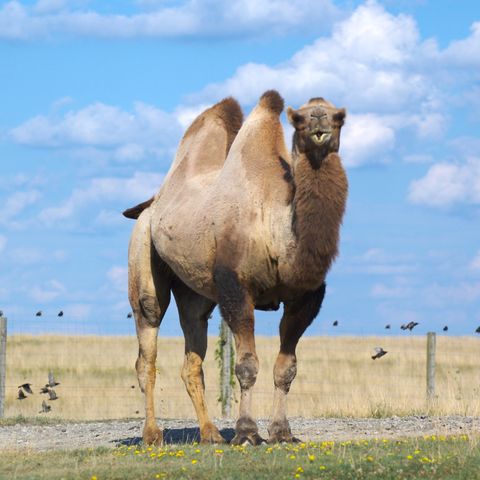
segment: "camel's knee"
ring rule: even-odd
[[[297,363],[295,355],[287,354],[279,354],[276,362],[274,368],[274,381],[275,387],[281,390],[286,393],[288,393],[291,385],[296,375],[297,371]]]
[[[259,367],[258,357],[252,353],[245,353],[237,362],[235,368],[235,372],[241,388],[244,389],[249,389],[255,384]]]
[[[162,312],[156,295],[148,293],[142,293],[139,297],[138,303],[141,316],[149,325],[155,327],[159,326],[162,314]]]
[[[186,354],[183,366],[181,373],[181,377],[185,384],[187,390],[200,382],[203,384],[203,372],[202,365],[203,361],[199,355],[193,352],[190,352]]]

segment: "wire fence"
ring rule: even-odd
[[[427,342],[425,336],[402,331],[402,335],[378,336],[331,336],[303,337],[297,350],[298,372],[289,395],[288,411],[290,416],[316,417],[325,416],[383,416],[430,413],[442,414],[480,415],[480,338],[474,335],[461,337],[437,335],[435,366],[435,391],[429,402],[427,395]],[[142,418],[144,414],[144,398],[139,388],[134,367],[138,350],[133,319],[125,319],[120,330],[124,335],[96,334],[79,322],[69,321],[64,330],[58,327],[62,319],[42,323],[19,320],[9,321],[6,351],[3,410],[6,417],[52,416],[64,419],[86,420],[101,419]],[[166,418],[194,418],[194,411],[180,376],[184,351],[184,338],[159,336],[156,368],[156,416]],[[278,337],[257,337],[260,370],[253,394],[254,413],[261,418],[270,416],[273,399],[273,368],[279,345]],[[221,417],[219,366],[214,354],[218,339],[209,336],[209,347],[204,365],[207,404],[213,417]],[[50,371],[58,384],[52,388],[57,398],[52,400],[49,393],[39,393],[49,381]],[[239,397],[238,385],[234,385],[232,417],[237,415],[236,401]],[[372,359],[374,347],[382,347],[387,353],[380,358]],[[31,384],[32,393],[24,392],[23,384]]]

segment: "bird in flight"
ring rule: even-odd
[[[338,327],[338,322],[339,321],[335,320],[332,325],[336,327],[337,325]]]
[[[443,329],[444,332],[448,331],[448,326],[444,326]]]
[[[23,389],[19,389],[18,394],[18,395],[17,399],[19,400],[23,400],[27,398],[27,397],[24,392]]]
[[[26,393],[31,394],[33,394],[31,387],[32,384],[28,383],[25,383],[17,387],[20,389],[23,389]]]
[[[388,353],[389,352],[385,351],[382,347],[375,347],[373,351],[373,355],[370,357],[374,360],[378,358],[380,358]]]
[[[48,382],[46,385],[46,387],[51,387],[51,388],[56,386],[60,384],[60,383],[55,381],[54,375],[52,371],[49,371],[48,376]]]
[[[35,316],[39,317],[43,315],[41,314],[44,313],[40,310],[36,312]]]
[[[63,317],[64,313],[61,309],[61,312],[60,310],[57,316],[59,317]]]

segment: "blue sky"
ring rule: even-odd
[[[402,322],[419,321],[418,334],[448,326],[450,334],[472,334],[480,321],[480,6],[477,1],[423,0],[336,1],[332,0],[133,1],[41,0],[0,2],[0,308],[10,318],[13,331],[132,332],[127,295],[127,245],[133,222],[123,218],[120,211],[149,197],[161,184],[184,128],[204,108],[228,95],[236,96],[247,114],[264,91],[276,87],[289,105],[297,107],[313,96],[322,96],[349,110],[340,152],[349,175],[350,193],[342,234],[341,254],[329,275],[326,301],[309,334],[341,333],[382,334],[388,322],[396,335]],[[279,312],[258,314],[257,331],[262,334],[277,334]],[[180,334],[174,304],[161,327],[164,335]],[[45,314],[40,319],[33,315],[40,308]],[[60,308],[66,313],[62,319],[55,317]],[[217,316],[209,332],[216,334]],[[336,330],[330,326],[334,319],[340,322]]]

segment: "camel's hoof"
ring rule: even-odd
[[[226,443],[226,441],[220,433],[216,426],[212,424],[206,424],[200,431],[201,444],[215,444]]]
[[[234,438],[232,439],[231,444],[234,445],[251,445],[255,446],[263,444],[266,444],[266,440],[261,437],[257,432],[253,432],[249,434],[243,433],[236,434]]]
[[[156,425],[152,427],[145,426],[143,433],[143,442],[147,445],[152,445],[159,446],[163,445],[163,431]]]
[[[290,427],[288,422],[285,418],[284,420],[278,420],[272,422],[268,429],[269,437],[268,444],[279,443],[300,443],[301,441],[297,438],[292,435]]]
[[[268,442],[269,444],[280,443],[284,444],[293,443],[301,443],[301,440],[296,437],[292,436],[294,435],[278,436],[274,435],[269,437]]]

